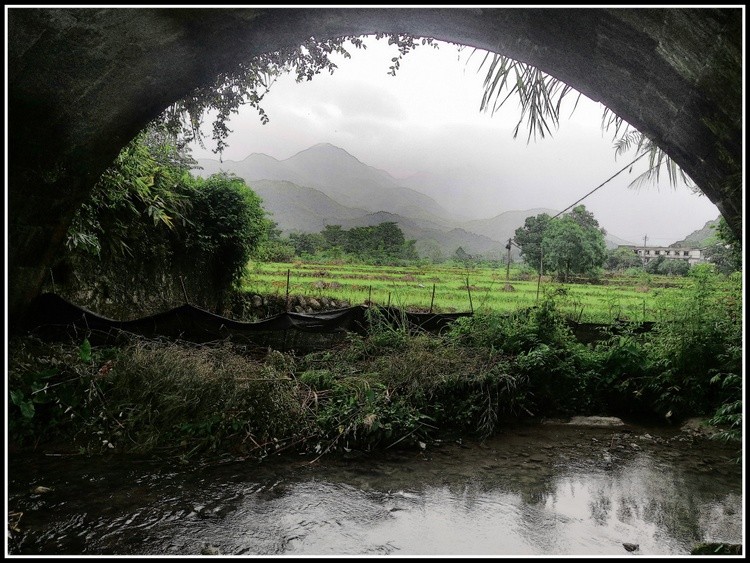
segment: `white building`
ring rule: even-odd
[[[687,261],[691,266],[695,264],[705,262],[701,249],[697,248],[682,248],[658,246],[646,246],[622,245],[617,248],[625,248],[630,249],[638,255],[643,261],[644,265],[660,256],[664,256],[666,259]]]

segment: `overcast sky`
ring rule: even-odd
[[[482,56],[468,48],[460,53],[455,45],[440,43],[439,49],[421,45],[403,59],[396,77],[388,75],[391,58],[397,54],[395,46],[371,39],[366,50],[350,49],[352,59],[335,59],[339,67],[332,75],[320,74],[308,82],[296,83],[291,75],[279,78],[262,103],[271,121],[262,126],[257,113],[250,108],[231,118],[229,148],[223,153],[223,160],[242,160],[255,151],[283,160],[319,142],[339,146],[364,163],[386,171],[398,179],[428,172],[445,189],[436,201],[471,218],[489,218],[505,211],[539,208],[564,209],[608,179],[637,156],[633,153],[615,157],[612,134],[601,131],[602,106],[583,96],[571,116],[575,94],[552,137],[528,141],[524,127],[515,140],[512,134],[521,112],[515,99],[494,115],[480,111],[484,71],[478,71]],[[719,215],[718,209],[704,196],[695,194],[685,186],[671,187],[664,176],[659,185],[649,184],[636,190],[627,186],[645,169],[646,157],[629,172],[622,173],[582,202],[609,233],[634,243],[669,244],[685,237]],[[193,148],[194,158],[218,158],[207,143],[207,149]]]

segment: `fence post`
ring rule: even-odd
[[[433,287],[432,294],[431,303],[429,311],[431,314],[433,310],[434,299],[435,295],[435,289],[436,285],[437,284],[433,283]]]
[[[288,269],[287,273],[286,292],[286,296],[285,301],[287,313],[290,309],[289,297],[290,285],[290,269]]]
[[[466,285],[469,299],[470,303],[470,309],[473,315],[474,310],[473,309],[473,305],[472,301],[470,288],[469,283],[469,277],[467,274],[466,281]]]
[[[186,305],[190,303],[189,302],[184,282],[183,276],[179,276],[179,278],[181,285]]]

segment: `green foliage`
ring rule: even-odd
[[[376,265],[404,261],[413,261],[418,259],[414,240],[406,240],[402,231],[395,222],[384,222],[374,226],[356,227],[346,230],[339,225],[326,225],[323,231],[318,234],[293,234],[289,236],[290,243],[294,245],[298,255],[309,254],[327,254],[333,258],[355,258],[359,261],[363,261]]]
[[[690,265],[688,261],[675,259],[666,259],[658,266],[657,271],[658,274],[671,276],[676,275],[683,276],[687,275],[690,269]]]
[[[332,384],[325,388],[317,388],[319,404],[316,419],[320,432],[320,440],[329,442],[325,449],[326,452],[339,447],[346,449],[357,448],[368,450],[380,446],[390,447],[408,438],[413,442],[424,436],[418,432],[427,417],[400,397],[394,397],[386,385],[377,381],[370,381],[367,376],[351,376],[327,381]]]
[[[545,232],[542,244],[545,266],[549,270],[557,273],[559,279],[567,280],[571,274],[586,274],[594,277],[606,260],[606,247],[603,234],[592,217],[593,225],[584,222],[585,227],[574,215],[570,214],[558,219],[552,219],[549,226]],[[572,211],[579,211],[584,206],[580,206]]]
[[[473,316],[460,318],[451,325],[450,334],[469,347],[488,347],[504,353],[514,355],[531,350],[540,344],[557,345],[567,342],[571,335],[563,315],[557,309],[554,298],[548,296],[539,306],[521,310],[507,315],[493,311],[477,311]]]
[[[357,48],[363,47],[362,39],[352,36],[325,40],[308,39],[301,45],[259,55],[239,65],[232,71],[219,75],[213,83],[195,89],[186,97],[170,106],[157,120],[173,134],[180,137],[185,144],[195,141],[203,143],[202,123],[204,115],[213,112],[212,137],[216,145],[214,152],[221,153],[226,146],[226,139],[230,132],[226,121],[244,104],[256,109],[263,124],[267,123],[270,119],[261,105],[263,99],[279,76],[291,72],[295,73],[297,82],[305,81],[324,71],[331,73],[338,67],[328,58],[334,52],[347,58],[351,56],[345,46],[347,41]]]
[[[526,264],[538,271],[539,271],[542,257],[542,243],[545,233],[549,226],[552,219],[548,214],[543,213],[533,217],[527,217],[523,226],[516,229],[514,239],[516,244],[521,250],[521,254]]]
[[[626,248],[616,248],[608,251],[605,266],[608,271],[632,273],[630,269],[643,269],[643,263],[641,259],[632,249]]]
[[[480,71],[489,60],[483,85],[484,91],[480,109],[485,111],[491,107],[493,113],[514,97],[518,99],[522,111],[514,131],[515,139],[525,118],[528,130],[528,141],[539,136],[543,138],[559,125],[561,110],[564,98],[574,90],[563,82],[526,63],[514,60],[502,54],[487,53],[479,67]],[[648,154],[649,164],[647,171],[635,179],[631,184],[637,186],[647,181],[658,183],[660,171],[665,168],[671,185],[676,185],[679,179],[690,187],[695,187],[688,176],[658,146],[651,138],[637,130],[632,130],[624,120],[608,108],[604,108],[602,119],[602,130],[614,130],[616,155],[625,153],[634,147],[639,155],[636,160]]]
[[[653,375],[643,390],[655,409],[663,415],[677,418],[698,414],[707,414],[721,405],[738,399],[737,389],[731,386],[721,389],[709,384],[717,376],[722,380],[734,381],[741,373],[742,313],[741,284],[738,277],[730,280],[725,291],[718,290],[721,280],[713,267],[707,264],[699,264],[690,269],[689,276],[692,284],[681,298],[673,298],[663,304],[663,315],[671,320],[659,324],[648,336],[648,362]]]
[[[515,243],[521,250],[521,255],[526,263],[541,273],[549,271],[556,273],[559,280],[567,280],[571,274],[585,274],[595,278],[607,258],[607,253],[603,230],[599,226],[592,213],[587,211],[583,205],[579,205],[561,217],[551,217],[546,213],[526,218],[524,226],[515,230]]]
[[[225,173],[211,175],[207,180],[195,179],[192,185],[191,200],[193,204],[191,219],[194,229],[187,233],[186,241],[188,248],[197,252],[202,262],[204,271],[209,275],[218,287],[230,287],[240,280],[245,268],[253,253],[266,235],[268,226],[260,198],[239,178]]]
[[[725,219],[721,217],[717,226],[715,239],[711,241],[703,251],[705,258],[715,265],[720,272],[726,274],[742,270],[742,241],[733,234]]]
[[[261,105],[264,98],[281,74],[294,73],[297,82],[309,81],[322,72],[333,73],[338,66],[331,60],[332,53],[348,58],[352,58],[347,46],[366,49],[361,36],[346,36],[337,38],[321,40],[311,37],[300,45],[258,55],[239,65],[234,70],[219,75],[213,83],[195,89],[186,97],[167,108],[156,122],[163,126],[172,135],[180,138],[183,146],[195,141],[203,145],[204,137],[201,128],[205,114],[213,113],[212,138],[215,144],[214,152],[221,153],[227,145],[226,140],[230,132],[227,122],[244,104],[253,108],[258,112],[261,123],[266,124],[270,118]],[[395,75],[402,57],[420,45],[429,45],[438,48],[431,38],[418,38],[405,34],[394,35],[378,33],[376,39],[388,38],[388,44],[396,44],[400,54],[392,59],[389,74]]]
[[[186,280],[191,299],[197,304],[221,308],[228,290],[240,282],[250,257],[262,250],[265,257],[289,258],[282,245],[265,244],[275,233],[273,223],[267,220],[259,198],[241,179],[223,175],[215,175],[207,179],[194,178],[187,171],[192,160],[166,142],[165,137],[159,130],[147,130],[134,139],[121,153],[114,164],[102,177],[91,200],[82,207],[69,231],[67,250],[53,270],[54,290],[81,303],[80,291],[85,291],[85,305],[101,311],[102,301],[122,303],[124,307],[141,300],[140,308],[148,310],[148,302],[163,300],[171,304],[182,297],[181,279]]]
[[[116,351],[109,349],[93,350],[88,340],[84,339],[80,345],[66,346],[45,343],[33,338],[16,338],[9,342],[9,373],[8,382],[9,396],[8,413],[9,435],[15,444],[31,446],[41,442],[52,441],[72,437],[81,427],[81,420],[92,405],[98,404],[97,381],[101,374],[107,371],[111,359],[116,356]]]
[[[588,346],[577,341],[559,305],[563,292],[547,293],[539,305],[509,314],[479,310],[471,317],[458,318],[443,335],[429,334],[408,326],[404,317],[394,319],[372,307],[371,329],[366,336],[351,334],[337,348],[299,356],[271,351],[261,357],[229,344],[194,346],[136,340],[116,350],[100,349],[83,340],[73,345],[45,345],[32,339],[16,340],[10,351],[8,410],[12,439],[27,445],[52,438],[71,440],[85,451],[163,452],[187,458],[194,453],[226,450],[263,456],[290,446],[320,453],[336,450],[384,448],[425,443],[439,432],[455,431],[480,436],[490,435],[507,422],[528,416],[605,415],[636,417],[652,415],[675,420],[690,416],[711,416],[711,422],[723,428],[718,437],[736,442],[742,431],[742,275],[725,278],[707,264],[692,268],[685,291],[661,296],[661,320],[651,332],[614,327],[608,338]]]
[[[116,350],[91,348],[86,342],[79,347],[67,345],[48,345],[27,338],[14,345],[14,368],[10,376],[11,404],[10,420],[13,440],[20,445],[55,439],[68,441],[70,445],[89,453],[110,451],[142,453],[160,452],[187,457],[195,453],[218,450],[251,451],[260,456],[279,450],[286,439],[306,434],[304,403],[293,378],[294,364],[292,359],[279,353],[271,353],[261,361],[248,359],[230,346],[206,347],[135,340]]]
[[[149,243],[160,226],[173,230],[178,223],[185,223],[190,206],[185,194],[176,185],[182,181],[186,173],[183,167],[173,165],[170,161],[177,158],[171,145],[162,145],[158,148],[152,144],[155,133],[148,130],[141,133],[123,148],[114,162],[104,173],[97,183],[90,197],[79,209],[67,234],[66,246],[70,252],[77,250],[98,256],[104,252],[106,257],[142,256],[151,254]]]
[[[300,256],[311,256],[315,255],[320,251],[330,245],[323,233],[291,233],[288,238],[291,245],[293,246],[295,255]],[[325,228],[329,229],[330,225]]]
[[[265,232],[260,241],[252,251],[252,257],[258,261],[269,262],[285,262],[291,260],[295,254],[295,249],[289,240],[284,239],[277,223],[265,217],[261,222],[261,225],[265,224]]]

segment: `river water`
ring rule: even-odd
[[[9,538],[10,555],[424,555],[581,555],[585,556],[684,555],[698,542],[743,543],[743,475],[736,449],[684,430],[627,425],[612,428],[575,426],[568,424],[541,424],[507,429],[482,443],[450,439],[409,450],[330,455],[319,458],[288,454],[257,460],[210,460],[183,465],[121,457],[93,458],[18,453],[9,458],[8,509],[15,527]]]

